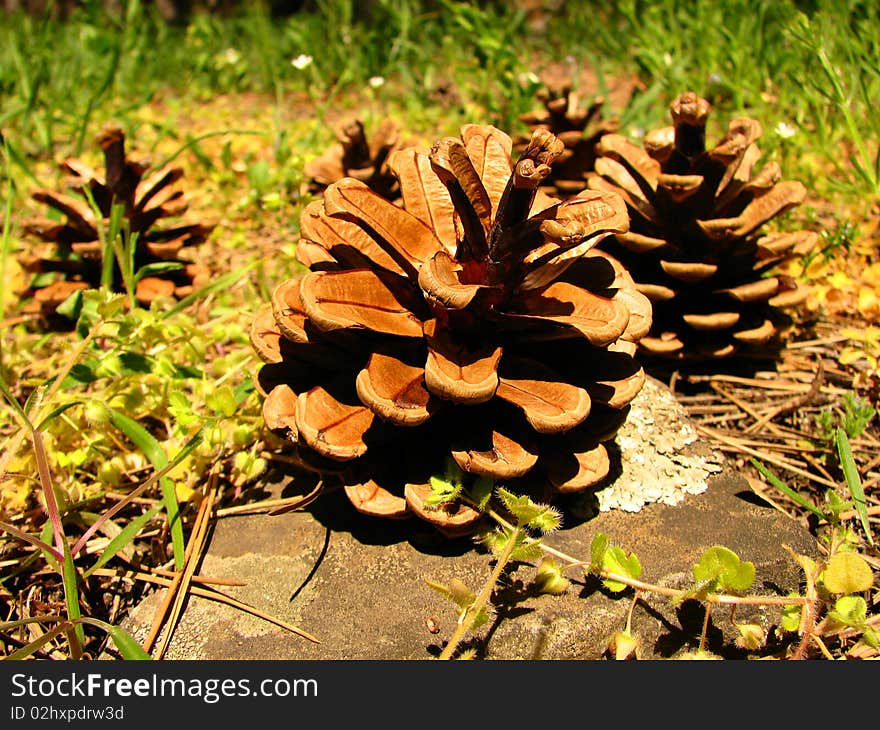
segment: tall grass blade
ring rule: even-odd
[[[6,656],[3,661],[14,660],[22,660],[30,657],[46,644],[60,634],[68,630],[69,624],[65,622],[51,629],[34,641]]]
[[[786,495],[800,506],[806,509],[821,519],[827,519],[827,515],[820,509],[807,499],[780,480],[760,462],[753,458],[750,459],[752,464],[768,481],[771,485]]]
[[[83,576],[88,577],[97,569],[101,567],[118,554],[163,507],[163,504],[158,504],[129,522],[110,542],[93,565],[84,571]]]
[[[869,543],[873,546],[874,542],[868,516],[865,495],[859,474],[853,456],[850,442],[845,432],[841,427],[837,427],[835,436],[837,449],[846,484],[852,496],[855,510],[859,517]]]
[[[74,621],[82,616],[79,599],[79,580],[69,544],[64,539],[63,546],[62,577],[67,613],[69,620]],[[83,627],[79,624],[75,624],[73,628],[73,635],[67,632],[71,650],[72,659],[79,659],[82,655],[82,648],[86,642]]]
[[[168,458],[160,443],[145,429],[134,420],[117,411],[111,410],[110,419],[111,424],[123,433],[138,447],[157,470],[165,468],[168,464]],[[185,545],[180,513],[173,482],[167,476],[159,480],[162,495],[171,534],[175,565],[177,569],[181,569],[184,563]]]
[[[194,434],[167,465],[163,468],[157,471],[107,511],[101,514],[97,520],[84,532],[72,549],[73,554],[77,555],[91,537],[100,527],[103,523],[110,519],[125,506],[131,502],[156,481],[161,479],[187,457],[201,441],[204,427],[197,430]],[[87,572],[93,572],[94,568]]]
[[[63,559],[63,555],[58,553],[54,547],[46,542],[35,537],[19,529],[13,525],[0,521],[0,530],[4,531],[24,542],[30,544],[56,559],[60,563]]]
[[[217,291],[224,290],[241,279],[245,274],[256,266],[258,262],[253,262],[235,271],[229,272],[219,277],[209,284],[201,288],[182,299],[169,309],[162,314],[162,318],[166,319],[184,310],[191,304],[199,299]]]

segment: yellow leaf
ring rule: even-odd
[[[840,365],[849,365],[864,357],[864,353],[853,348],[847,348],[842,350],[839,356],[838,361]]]
[[[19,301],[20,292],[27,288],[27,283],[24,271],[13,256],[8,256],[6,261],[5,278],[3,290],[3,297],[0,303],[0,310],[4,312]]]
[[[851,552],[839,552],[832,557],[824,572],[823,581],[827,590],[832,593],[847,594],[860,592],[870,589],[873,583],[873,573],[867,562],[858,554]]]
[[[877,297],[876,293],[873,289],[865,287],[860,287],[858,294],[858,309],[860,314],[867,319],[875,319],[880,313],[880,302]]]
[[[843,272],[835,272],[829,279],[829,283],[833,288],[842,290],[847,289],[852,287],[854,283],[852,279],[848,275]]]

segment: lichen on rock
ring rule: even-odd
[[[637,513],[648,503],[676,505],[682,502],[688,494],[699,494],[706,490],[710,475],[723,471],[724,456],[704,442],[700,441],[693,423],[670,390],[652,378],[648,378],[641,392],[630,404],[631,409],[625,422],[618,432],[616,442],[620,455],[620,472],[610,485],[596,492],[600,511],[620,510]]]

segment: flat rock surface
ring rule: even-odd
[[[426,585],[426,579],[446,583],[457,577],[477,593],[490,574],[493,558],[469,539],[445,540],[420,520],[397,522],[360,516],[338,492],[324,495],[306,512],[221,518],[217,523],[200,574],[243,581],[247,585],[223,589],[229,594],[320,639],[316,644],[239,610],[206,599],[191,597],[166,652],[167,659],[380,659],[428,659],[437,655],[456,625],[455,605]],[[587,520],[568,515],[568,526],[545,538],[548,545],[586,561],[596,532],[608,533],[612,543],[637,554],[643,567],[642,580],[672,588],[691,585],[691,568],[707,547],[722,544],[757,566],[753,594],[774,595],[797,589],[800,572],[783,545],[808,555],[816,555],[814,540],[805,529],[755,496],[741,477],[727,470],[709,479],[707,488],[677,504],[651,503],[636,512],[596,510]],[[610,594],[596,581],[572,570],[573,584],[563,595],[533,594],[534,563],[516,563],[496,596],[496,611],[471,644],[486,659],[596,659],[602,657],[609,636],[624,628],[633,593]],[[703,607],[692,600],[674,608],[667,599],[646,594],[633,610],[633,631],[642,641],[642,658],[663,658],[696,646],[703,620]],[[728,609],[715,608],[709,633],[710,647],[728,657],[738,657]],[[161,590],[137,607],[125,627],[142,640],[165,591]],[[757,622],[771,629],[779,619],[778,607],[738,607],[736,620]]]

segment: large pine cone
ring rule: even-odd
[[[102,247],[98,228],[108,229],[112,207],[120,203],[124,205],[123,220],[127,222],[130,232],[137,235],[134,266],[136,271],[145,265],[170,262],[181,264],[183,268],[145,276],[138,281],[136,295],[140,303],[147,304],[160,295],[185,296],[191,292],[195,281],[205,275],[205,267],[178,258],[182,248],[202,243],[214,228],[214,224],[177,221],[169,227],[162,228],[156,225],[162,219],[179,217],[188,209],[183,192],[173,186],[183,175],[182,168],[164,166],[144,178],[148,164],[126,157],[124,131],[113,125],[107,125],[97,137],[105,158],[105,172],[103,176],[77,159],[67,159],[60,164],[67,177],[64,185],[71,195],[42,188],[33,192],[32,197],[61,213],[65,219],[61,222],[47,218],[25,220],[24,231],[51,245],[27,251],[21,258],[24,268],[34,273],[60,272],[62,276],[46,286],[34,287],[31,293],[44,313],[49,314],[75,289],[97,288],[101,283]],[[115,272],[114,288],[121,289],[123,282],[117,265]],[[90,194],[103,220],[98,220],[85,192]]]
[[[400,518],[416,513],[448,535],[470,532],[480,514],[461,503],[427,510],[430,476],[441,474],[450,455],[464,472],[502,481],[511,488],[543,495],[587,489],[607,476],[610,461],[602,442],[613,437],[646,376],[631,354],[650,325],[650,305],[620,265],[609,256],[590,250],[603,236],[628,229],[627,213],[619,195],[588,191],[564,203],[537,192],[562,144],[554,135],[539,131],[514,167],[511,160],[512,139],[492,126],[466,125],[459,138],[443,138],[427,154],[411,148],[395,152],[389,163],[400,182],[404,207],[396,206],[351,177],[337,182],[303,211],[298,256],[312,272],[281,283],[253,321],[250,340],[265,364],[258,375],[266,424],[292,441],[303,464],[325,475],[336,474],[355,508],[365,513]]]
[[[599,143],[595,171],[588,180],[590,190],[617,192],[625,198],[631,219],[630,231],[605,240],[602,247],[625,264],[639,288],[653,302],[653,325],[650,334],[639,342],[640,356],[647,365],[653,360],[698,362],[735,355],[775,359],[791,319],[782,311],[803,301],[809,292],[790,277],[774,272],[785,261],[807,252],[817,243],[817,234],[807,231],[762,233],[764,224],[802,201],[807,191],[799,181],[780,181],[780,168],[774,161],[756,169],[760,153],[755,143],[763,133],[759,122],[748,118],[732,119],[725,136],[714,148],[706,149],[705,130],[710,104],[690,91],[675,99],[670,108],[674,125],[647,134],[644,149],[615,134],[604,136]]]

